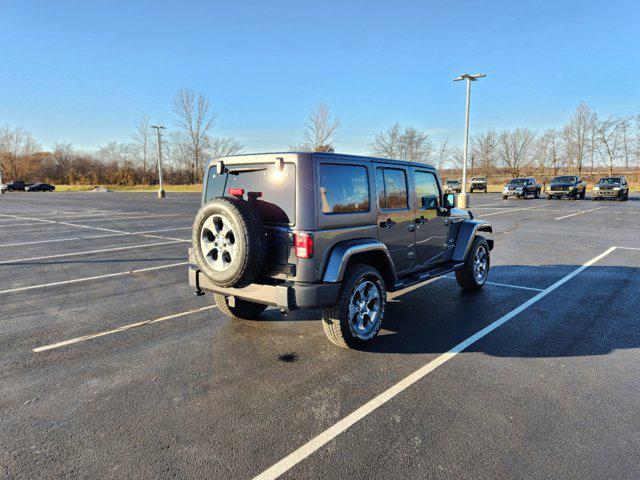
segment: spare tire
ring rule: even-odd
[[[251,283],[264,267],[266,248],[265,232],[262,221],[253,206],[241,199],[236,198],[218,197],[204,205],[197,214],[193,227],[193,250],[196,261],[203,274],[219,287],[242,287]]]

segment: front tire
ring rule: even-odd
[[[345,348],[362,348],[371,342],[379,332],[384,316],[386,304],[386,290],[382,276],[378,270],[368,265],[356,264],[349,268],[345,274],[339,296],[335,305],[322,309],[322,321],[323,329],[327,337],[333,344]]]
[[[506,195],[504,195],[502,196],[503,200],[507,200],[508,196]]]
[[[476,236],[474,240],[463,268],[455,272],[457,282],[462,289],[466,291],[476,291],[483,287],[489,274],[490,264],[490,252],[488,243],[484,237],[480,236]]]
[[[235,299],[235,306],[230,306],[228,298],[222,294],[214,293],[214,298],[217,306],[220,311],[227,316],[247,320],[256,320],[259,316],[267,307],[267,305],[260,304],[236,298]]]

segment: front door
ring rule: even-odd
[[[426,170],[413,169],[415,188],[415,210],[416,242],[418,261],[421,265],[429,265],[446,260],[446,250],[449,231],[449,218],[438,215],[438,209],[441,205],[441,193],[434,173]]]
[[[408,169],[400,167],[379,167],[376,171],[376,181],[378,200],[378,232],[379,240],[387,246],[395,266],[396,272],[400,274],[406,272],[412,268],[416,260],[414,211],[410,203],[408,183]]]

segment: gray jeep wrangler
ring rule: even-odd
[[[284,312],[299,309],[322,309],[322,325],[329,340],[341,347],[362,347],[376,336],[384,319],[387,293],[401,290],[453,271],[461,288],[472,291],[480,289],[487,279],[493,242],[477,233],[493,231],[489,223],[474,219],[472,213],[454,208],[455,194],[444,194],[438,174],[432,166],[418,163],[330,153],[271,153],[225,157],[210,161],[206,168],[201,207],[193,224],[193,246],[190,250],[189,281],[199,295],[211,291],[220,310],[228,316],[255,320],[270,305]]]

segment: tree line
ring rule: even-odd
[[[523,127],[502,130],[486,129],[470,137],[468,164],[471,174],[486,176],[527,176],[531,175],[554,176],[560,174],[635,173],[640,177],[640,115],[630,116],[612,115],[604,118],[585,103],[580,103],[563,127],[539,132]],[[56,143],[50,151],[43,151],[31,133],[21,127],[0,126],[0,166],[5,179],[41,180],[62,184],[152,184],[157,182],[157,142],[148,117],[144,116],[137,122],[128,142],[109,142],[94,152],[81,152],[68,143]],[[179,89],[172,104],[177,127],[163,135],[162,150],[165,182],[176,184],[201,183],[204,163],[210,158],[241,153],[244,147],[238,139],[213,136],[214,117],[209,101],[203,94],[187,89]],[[463,156],[461,147],[452,145],[448,139],[436,143],[427,131],[397,123],[374,135],[369,144],[370,153],[379,156],[434,164],[440,170],[447,170],[454,175],[461,169]],[[334,151],[341,123],[325,103],[319,103],[312,110],[304,126],[302,140],[290,144],[289,151]]]
[[[48,151],[43,151],[39,143],[30,132],[21,127],[0,126],[0,165],[4,180],[46,181],[61,184],[109,184],[128,185],[157,183],[157,166],[158,152],[156,136],[148,116],[142,116],[135,125],[128,142],[111,141],[92,152],[86,152],[76,149],[72,144],[63,142],[57,143]],[[204,163],[208,158],[239,153],[244,146],[234,138],[213,136],[214,117],[209,100],[202,94],[185,88],[178,90],[173,101],[173,107],[177,128],[164,131],[162,141],[163,173],[165,182],[173,184],[191,184],[201,182]]]

